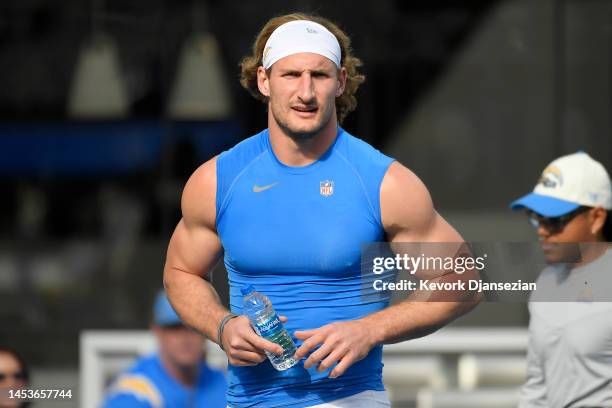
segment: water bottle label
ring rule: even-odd
[[[275,334],[278,330],[282,328],[282,324],[280,320],[276,314],[272,318],[263,324],[259,324],[257,328],[259,333],[263,337],[270,337]]]

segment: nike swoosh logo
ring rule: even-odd
[[[253,192],[258,193],[269,189],[277,185],[279,183],[277,182],[271,184],[263,186],[254,185],[252,189]]]

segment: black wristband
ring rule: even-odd
[[[240,316],[235,314],[231,313],[230,313],[222,319],[219,325],[217,333],[217,340],[218,344],[223,351],[224,349],[221,337],[225,326],[230,320],[234,318],[239,317]]]

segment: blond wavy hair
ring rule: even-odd
[[[270,35],[281,25],[291,21],[300,20],[309,20],[320,24],[327,28],[337,39],[341,48],[341,66],[347,70],[347,80],[345,89],[342,95],[336,98],[335,104],[338,120],[341,125],[345,117],[357,107],[357,101],[355,94],[361,83],[365,82],[365,76],[357,70],[362,64],[361,60],[353,55],[349,37],[334,23],[324,18],[314,15],[299,13],[293,13],[272,18],[265,25],[259,33],[252,47],[252,55],[243,57],[240,63],[241,70],[240,83],[252,96],[261,101],[267,103],[268,98],[259,92],[257,81],[257,68],[262,65],[263,50]]]

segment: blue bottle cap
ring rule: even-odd
[[[250,293],[255,291],[254,287],[251,285],[246,285],[241,288],[241,292],[243,296],[250,294]]]

